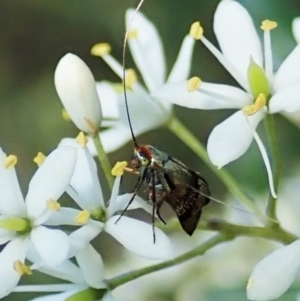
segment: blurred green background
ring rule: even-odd
[[[118,82],[119,80],[101,60],[90,55],[90,49],[96,42],[109,42],[112,46],[113,54],[120,62],[124,32],[124,14],[127,8],[136,6],[138,1],[122,0],[29,0],[25,1],[1,0],[0,6],[0,145],[6,153],[18,155],[19,159],[17,170],[24,193],[26,193],[28,183],[35,169],[32,159],[39,150],[48,153],[65,137],[74,137],[78,131],[72,124],[64,121],[61,116],[62,107],[54,88],[53,75],[57,63],[64,54],[71,52],[79,56],[88,64],[97,80],[108,80]],[[163,41],[168,68],[170,69],[175,59],[182,40],[189,30],[190,24],[199,19],[205,30],[205,36],[217,45],[212,29],[213,15],[219,0],[190,0],[184,1],[146,0],[141,10],[157,27]],[[258,28],[262,20],[268,19],[277,21],[279,25],[272,35],[275,70],[296,44],[291,34],[291,22],[294,17],[300,16],[300,0],[244,0],[240,2],[248,9]],[[210,184],[213,195],[222,199],[226,190],[219,181],[190,150],[166,130],[159,129],[145,134],[140,141],[152,144],[180,159],[204,175]],[[267,181],[261,158],[254,144],[243,157],[227,167],[249,192],[261,192],[267,189]],[[288,175],[293,167],[299,165],[300,135],[299,129],[281,116],[276,116],[277,125],[284,176]],[[212,127],[230,115],[233,111],[194,111],[175,107],[175,113],[198,138],[205,144]],[[235,84],[233,80],[208,51],[199,42],[195,48],[191,75],[200,77],[206,81]],[[111,163],[120,160],[130,160],[133,147],[129,144],[110,155]],[[214,296],[212,300],[244,300],[243,292],[237,299]],[[14,295],[14,300],[29,300],[28,296]],[[128,50],[127,67],[134,66]],[[264,138],[264,130],[259,128],[260,135]],[[130,183],[132,188],[135,179]]]

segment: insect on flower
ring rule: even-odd
[[[145,182],[149,188],[149,194],[148,198],[152,205],[153,242],[155,243],[155,236],[154,227],[155,213],[162,222],[166,224],[160,213],[161,205],[166,201],[175,212],[183,229],[188,235],[192,235],[196,228],[202,212],[202,208],[209,203],[210,192],[206,181],[199,173],[188,168],[185,164],[166,153],[150,145],[139,145],[136,140],[130,118],[126,90],[126,74],[125,63],[126,47],[130,25],[134,18],[134,14],[125,34],[123,49],[123,85],[126,110],[129,126],[134,146],[134,153],[132,161],[132,171],[138,173],[138,179],[135,185],[134,192],[126,207],[117,221],[121,218],[136,196],[141,186]],[[135,11],[138,11],[143,1],[142,0]]]

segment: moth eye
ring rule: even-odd
[[[143,157],[141,160],[141,164],[144,166],[146,166],[150,164],[150,160],[147,158]]]

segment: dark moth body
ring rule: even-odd
[[[139,171],[139,178],[136,184],[135,190],[136,194],[142,183],[146,182],[150,189],[149,198],[153,204],[153,212],[155,210],[159,218],[164,222],[160,214],[159,210],[163,202],[167,202],[175,212],[183,229],[187,234],[192,235],[197,225],[201,215],[202,207],[208,204],[210,193],[207,182],[196,172],[188,168],[184,163],[157,149],[150,145],[136,147],[132,164],[135,169]]]

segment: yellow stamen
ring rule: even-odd
[[[200,40],[202,37],[204,32],[203,28],[200,24],[200,22],[196,21],[198,22],[195,22],[191,25],[190,32],[189,31],[190,36],[194,38],[196,40]]]
[[[255,101],[256,102],[252,105],[246,106],[241,110],[245,113],[244,114],[249,116],[253,115],[263,108],[266,104],[266,96],[262,93],[260,93]]]
[[[47,201],[47,208],[52,211],[59,211],[61,209],[61,205],[56,201],[50,199],[50,200]]]
[[[34,157],[33,162],[37,164],[38,167],[42,165],[42,164],[46,158],[46,156],[41,152],[37,152],[39,153],[35,156],[37,157]]]
[[[249,278],[246,289],[247,289],[247,290],[252,288],[253,284],[253,279],[251,278]]]
[[[135,69],[127,69],[126,72],[126,86],[127,88],[131,88],[133,85],[133,84],[137,82],[137,76],[134,70]]]
[[[86,224],[89,218],[90,218],[90,213],[86,210],[81,211],[75,218],[75,221],[76,223],[81,225]]]
[[[276,28],[278,24],[276,23],[278,22],[268,20],[264,20],[261,25],[261,29],[264,30],[272,30]]]
[[[70,121],[71,119],[71,118],[68,112],[64,109],[62,109],[62,116],[65,121]]]
[[[20,261],[21,260],[16,260],[15,262],[14,260],[13,266],[14,270],[20,275],[22,276],[26,274],[27,275],[31,275],[32,273],[31,269]]]
[[[111,46],[107,43],[99,43],[97,44],[96,44],[92,47],[91,52],[92,55],[101,57],[105,55],[110,53],[111,51]]]
[[[10,155],[6,157],[4,161],[4,167],[7,169],[13,168],[16,165],[17,161],[17,157],[14,155]]]
[[[114,167],[113,167],[111,172],[113,176],[119,176],[123,175],[124,172],[127,165],[128,165],[126,161],[121,161],[123,162],[117,162]]]
[[[133,28],[133,29],[129,31],[128,35],[128,39],[136,39],[138,36],[138,32],[137,28]]]
[[[80,132],[76,138],[77,143],[83,148],[87,146],[86,145],[88,141],[88,140],[84,134],[83,132]]]
[[[198,90],[200,87],[202,82],[200,78],[198,77],[193,77],[188,80],[187,89],[188,92],[192,92]]]

